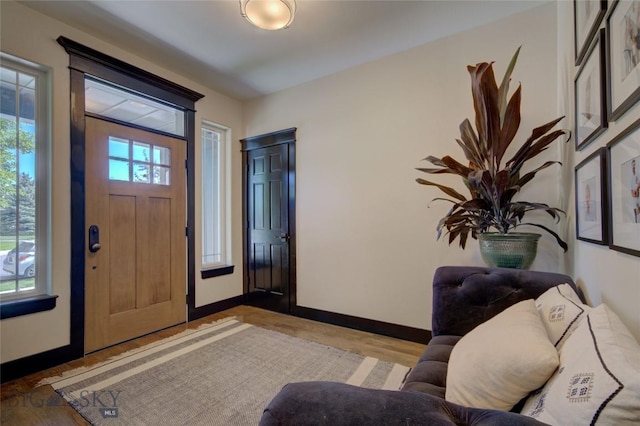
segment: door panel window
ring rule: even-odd
[[[170,148],[150,144],[142,142],[128,140],[110,136],[109,139],[109,180],[122,181],[160,185],[171,185],[171,169],[170,165],[171,153]]]

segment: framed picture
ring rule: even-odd
[[[606,117],[605,74],[605,33],[603,28],[590,47],[585,60],[578,72],[574,81],[575,91],[575,116],[576,136],[575,141],[576,149],[581,149],[591,142],[607,128],[608,124]]]
[[[574,28],[575,54],[576,66],[580,65],[587,53],[588,47],[600,24],[603,18],[607,8],[607,0],[574,0]]]
[[[607,18],[608,49],[607,64],[609,105],[608,114],[608,121],[616,120],[640,99],[640,1],[616,0]]]
[[[600,148],[579,164],[575,169],[576,235],[577,239],[603,245],[608,244],[607,198],[606,171],[606,148]]]
[[[640,257],[640,119],[607,144],[608,154],[608,172],[610,187],[610,223],[609,227],[610,237],[609,248]]]

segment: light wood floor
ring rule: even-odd
[[[238,320],[265,328],[368,356],[409,366],[413,366],[424,349],[425,345],[340,327],[276,313],[248,306],[239,306],[201,319],[190,323],[177,326],[93,353],[81,359],[1,385],[0,425],[88,425],[86,421],[69,406],[46,406],[49,397],[55,397],[55,392],[51,386],[47,385],[34,388],[41,379],[59,375],[66,371],[82,366],[90,366],[126,351],[133,349],[225,317],[235,316]]]

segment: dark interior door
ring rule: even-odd
[[[246,261],[247,265],[249,302],[254,305],[284,313],[290,313],[290,225],[288,204],[290,187],[289,182],[289,155],[288,144],[280,144],[268,147],[255,149],[247,152],[247,167],[246,208],[248,224]]]

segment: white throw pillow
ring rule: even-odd
[[[537,308],[548,334],[549,338],[558,350],[579,324],[584,319],[591,309],[588,305],[583,304],[573,289],[569,284],[562,284],[548,290],[535,300]]]
[[[558,365],[558,353],[547,337],[547,333],[536,309],[534,299],[528,299],[510,307],[466,334],[453,348],[448,365],[445,399],[469,407],[497,409],[507,411],[532,391],[542,386],[553,373]]]
[[[590,312],[564,344],[560,352],[560,367],[544,387],[533,394],[526,402],[521,413],[547,423],[556,425],[583,424],[623,425],[640,424],[640,346],[619,319],[606,305],[602,304]]]

